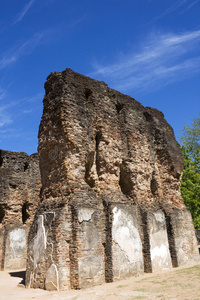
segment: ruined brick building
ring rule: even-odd
[[[27,236],[30,225],[32,222],[38,204],[41,185],[38,154],[34,154],[28,157],[27,153],[6,151],[0,150],[0,270],[17,270],[26,268]]]
[[[198,258],[197,245],[191,215],[186,209],[180,194],[180,183],[183,166],[182,154],[171,127],[165,120],[163,114],[158,110],[142,106],[139,102],[110,88],[104,83],[85,77],[68,69],[60,73],[51,73],[45,84],[46,94],[44,98],[44,109],[39,131],[39,154],[28,155],[24,153],[19,153],[0,150],[0,270],[17,270],[27,268],[26,277],[26,287],[45,288],[51,290],[66,290],[72,288],[82,288],[106,282],[110,282],[134,275],[180,266]]]
[[[27,287],[44,288],[51,290],[66,290],[72,288],[81,288],[112,281],[147,272],[152,272],[185,264],[198,256],[196,240],[191,215],[186,209],[180,194],[180,183],[183,166],[183,161],[179,145],[176,141],[171,126],[166,122],[162,113],[155,109],[144,107],[135,100],[111,89],[104,83],[85,77],[68,69],[60,73],[52,73],[47,79],[45,86],[44,109],[39,131],[39,157],[42,183],[41,198],[28,236],[28,253],[26,281]]]

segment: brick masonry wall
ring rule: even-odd
[[[6,151],[0,150],[0,268],[3,270],[17,270],[26,268],[27,237],[29,228],[32,221],[38,204],[41,185],[38,154],[34,154],[28,157],[27,153]]]
[[[183,160],[180,147],[175,139],[173,130],[160,111],[142,105],[132,98],[109,88],[104,82],[99,82],[67,69],[61,73],[51,73],[45,84],[44,109],[39,131],[39,154],[42,184],[41,201],[34,219],[29,236],[27,275],[27,287],[38,287],[54,290],[66,290],[70,288],[80,288],[121,279],[133,275],[174,267],[195,259],[198,255],[194,229],[190,216],[184,205],[180,192],[180,183],[183,166]]]

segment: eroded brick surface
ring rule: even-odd
[[[41,203],[38,208],[29,236],[27,275],[27,286],[61,290],[72,288],[80,288],[120,279],[126,277],[182,264],[196,257],[197,251],[193,225],[180,195],[180,182],[183,166],[183,160],[179,144],[175,140],[173,130],[160,111],[143,106],[132,98],[109,88],[106,84],[81,75],[68,69],[60,73],[52,73],[47,79],[45,86],[44,108],[39,133],[39,156],[42,182]],[[184,215],[187,219],[187,225],[184,219]],[[187,243],[193,243],[190,248]],[[179,259],[183,253],[184,259]]]
[[[26,258],[27,236],[30,225],[33,220],[36,209],[38,205],[41,185],[38,154],[34,154],[28,157],[27,153],[6,151],[0,150],[0,257],[1,269],[13,270],[24,269],[26,268]]]

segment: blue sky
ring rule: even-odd
[[[6,150],[23,151],[29,154],[37,151],[37,139],[38,129],[42,113],[42,101],[44,94],[44,83],[50,72],[61,71],[67,68],[99,80],[105,81],[110,87],[133,97],[145,106],[150,106],[161,110],[164,114],[166,119],[172,126],[178,139],[185,124],[190,125],[192,119],[200,115],[200,0],[97,0],[41,0],[8,0],[0,2],[0,37],[1,41],[0,54],[0,148]]]

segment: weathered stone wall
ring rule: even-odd
[[[180,192],[180,184],[183,162],[180,148],[174,137],[173,129],[165,120],[163,114],[158,110],[144,107],[135,100],[111,89],[103,82],[96,81],[67,69],[61,73],[53,73],[49,76],[45,85],[44,109],[39,132],[39,153],[42,184],[41,203],[37,211],[29,236],[28,259],[26,283],[28,287],[65,290],[71,288],[80,288],[120,279],[145,272],[150,272],[178,266],[196,258],[198,254],[194,230],[191,218],[183,203]]]
[[[29,157],[26,153],[18,152],[13,152],[0,150],[0,269],[9,270],[17,270],[26,268],[26,263],[27,241],[28,230],[32,221],[38,204],[41,185],[38,154],[34,154]]]

